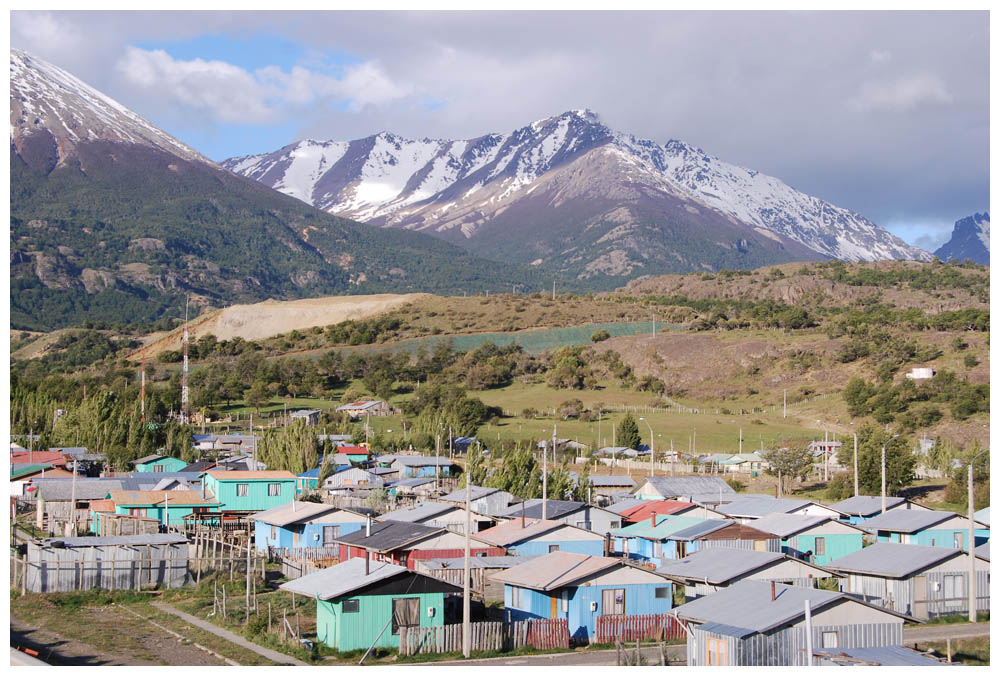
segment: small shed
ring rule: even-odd
[[[728,588],[680,606],[671,613],[687,625],[687,666],[806,666],[809,662],[807,650],[810,640],[814,649],[835,649],[902,645],[905,618],[897,613],[874,607],[843,593],[746,579]],[[807,626],[806,604],[812,615]],[[810,624],[811,636],[806,636]]]
[[[359,557],[282,584],[280,589],[317,599],[316,635],[319,641],[338,651],[365,650],[370,647],[399,648],[400,627],[424,627],[443,626],[445,619],[445,597],[463,591],[461,587],[430,575],[387,562],[368,561]]]
[[[151,587],[180,587],[187,581],[189,552],[186,537],[174,534],[148,534],[127,536],[50,538],[37,542],[29,542],[27,549],[27,572],[26,589],[30,592],[47,592],[89,590],[95,588],[113,590],[133,590]]]
[[[724,479],[718,477],[673,476],[658,477],[647,477],[634,492],[635,496],[644,499],[667,499],[692,501],[693,496],[720,496],[728,500],[737,494]]]
[[[801,558],[823,567],[832,560],[861,550],[864,545],[865,531],[850,524],[826,517],[791,514],[772,514],[753,521],[753,528],[773,534],[781,538],[781,552],[797,558]]]
[[[966,548],[970,524],[968,518],[948,511],[924,510],[895,510],[867,520],[859,526],[876,536],[879,542],[891,542],[962,549]],[[989,527],[984,524],[974,523],[975,546],[989,540]]]
[[[558,551],[541,556],[492,576],[493,580],[504,584],[505,621],[510,622],[541,618],[567,618],[571,639],[587,641],[594,637],[598,615],[639,615],[664,614],[670,610],[672,603],[672,584],[662,576],[646,569],[630,565],[619,558],[601,557]]]
[[[367,470],[355,467],[351,467],[336,472],[325,480],[323,487],[331,494],[347,494],[359,489],[369,490],[373,488],[381,487],[386,483],[382,478]]]
[[[407,479],[399,479],[386,482],[386,486],[392,495],[397,496],[410,496],[416,498],[428,498],[436,492],[437,484],[437,480],[433,478],[409,478]]]
[[[294,411],[289,414],[289,417],[293,422],[303,420],[307,426],[314,426],[318,424],[321,411],[318,409],[303,409]]]
[[[346,413],[353,419],[356,419],[368,416],[387,416],[392,414],[392,408],[387,402],[379,400],[370,399],[353,402],[337,407],[335,411]]]
[[[837,559],[828,564],[828,569],[841,575],[840,590],[859,596],[876,605],[923,619],[930,617],[968,612],[968,582],[969,564],[968,553],[958,549],[880,542],[854,553]],[[989,611],[989,560],[979,557],[978,552],[975,561],[977,611]]]
[[[782,582],[811,588],[817,578],[841,577],[837,574],[778,552],[755,551],[725,548],[710,548],[695,552],[681,559],[665,561],[656,571],[685,585],[685,598],[689,600],[708,595],[747,579]]]
[[[525,519],[514,519],[507,522],[479,532],[476,536],[491,544],[506,548],[509,554],[520,556],[533,556],[546,554],[556,551],[566,551],[594,556],[605,556],[605,538],[594,532],[555,520]]]

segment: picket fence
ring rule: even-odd
[[[506,651],[529,647],[539,650],[569,648],[568,620],[564,618],[529,620],[511,623],[497,622],[471,622],[471,651]],[[436,627],[400,627],[400,654],[406,656],[427,653],[461,652],[463,648],[463,624],[450,624]]]
[[[596,622],[595,635],[596,642],[601,644],[649,639],[657,639],[661,640],[686,638],[686,633],[674,616],[666,614],[630,615],[599,615]]]

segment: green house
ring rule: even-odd
[[[199,491],[191,490],[123,490],[119,491],[111,491],[108,496],[114,504],[114,513],[155,519],[162,524],[181,526],[184,524],[184,517],[194,513],[206,513],[217,512],[219,506],[215,499],[203,497]]]
[[[317,639],[337,651],[364,650],[370,647],[399,648],[400,626],[442,626],[445,622],[445,598],[462,591],[460,587],[422,573],[386,562],[367,561],[363,558],[354,558],[337,565],[283,584],[281,589],[313,598],[317,601]]]
[[[259,512],[291,502],[295,498],[296,478],[290,471],[238,471],[210,470],[202,476],[204,490],[218,501],[220,512]]]
[[[751,522],[753,528],[776,535],[781,539],[781,552],[797,558],[805,558],[815,565],[824,566],[834,560],[862,550],[865,531],[859,527],[824,516],[813,516],[797,514],[774,513]]]
[[[134,460],[135,472],[155,472],[159,473],[168,472],[179,472],[189,464],[181,459],[167,456],[151,455]]]

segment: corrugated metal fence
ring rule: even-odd
[[[188,579],[188,545],[184,543],[128,546],[115,545],[79,548],[41,548],[30,545],[27,561],[21,563],[24,589],[30,592],[56,592],[86,590],[94,588],[132,590],[153,587],[181,587]]]
[[[540,650],[569,648],[568,620],[564,618],[528,620],[513,623],[495,622],[481,622],[471,623],[471,651],[507,651],[529,647]],[[436,627],[400,627],[400,655],[411,655],[430,653],[461,652],[463,624],[450,624]]]
[[[667,639],[686,638],[686,633],[681,625],[672,615],[664,614],[652,614],[650,615],[599,615],[596,620],[595,638],[597,643],[612,643],[616,641],[630,641],[646,639]]]

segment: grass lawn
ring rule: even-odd
[[[968,665],[977,665],[982,666],[990,664],[990,640],[988,636],[967,639],[955,639],[951,641],[951,647],[952,661]],[[947,656],[947,643],[943,642],[931,642],[918,644],[920,648],[932,650],[941,657]]]

